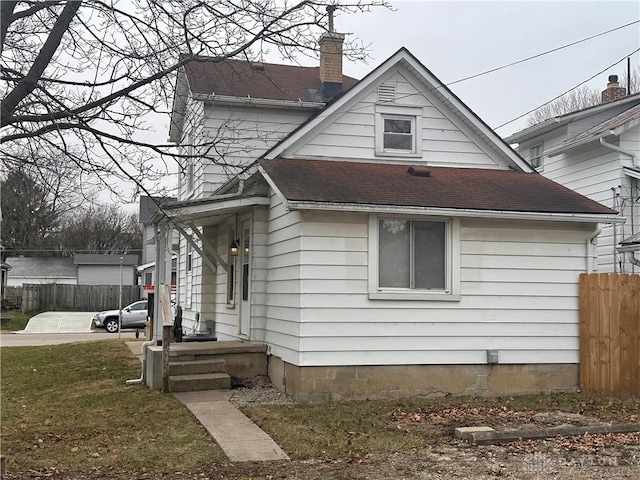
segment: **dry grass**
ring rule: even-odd
[[[453,437],[453,430],[459,426],[475,425],[480,420],[485,425],[491,418],[479,418],[468,413],[496,410],[510,412],[517,417],[517,412],[559,412],[577,413],[611,423],[640,423],[640,399],[576,394],[534,395],[506,398],[484,398],[450,397],[442,399],[406,399],[395,401],[368,401],[279,406],[258,406],[244,407],[243,411],[273,437],[292,458],[301,460],[322,457],[340,457],[346,454],[365,455],[418,450],[445,442]],[[410,416],[410,412],[421,412],[426,411],[443,411],[446,418],[439,422],[422,422],[407,428],[395,421],[400,414]]]
[[[0,324],[0,329],[3,331],[15,331],[24,330],[30,318],[38,314],[40,312],[32,312],[24,314],[17,310],[11,310],[7,311],[1,311],[2,322]]]
[[[174,398],[140,386],[125,386],[125,379],[139,377],[140,364],[122,341],[109,341],[37,347],[13,347],[0,349],[2,365],[2,413],[2,452],[7,458],[9,471],[56,468],[62,470],[126,468],[136,470],[170,470],[176,468],[192,468],[227,459],[222,452],[184,406]]]
[[[610,422],[640,422],[640,400],[591,395],[569,394],[482,399],[456,398],[324,403],[320,404],[250,406],[242,409],[258,424],[295,460],[290,463],[229,465],[225,456],[182,404],[173,398],[140,386],[127,387],[124,380],[139,376],[140,366],[122,340],[38,347],[3,347],[0,351],[2,364],[1,393],[2,408],[1,415],[2,452],[7,458],[9,472],[58,471],[74,472],[75,478],[134,478],[133,472],[144,472],[152,478],[169,478],[175,471],[202,473],[211,478],[263,478],[267,473],[276,479],[284,476],[290,469],[309,468],[309,478],[325,478],[318,469],[350,466],[343,478],[354,478],[361,463],[375,479],[375,462],[388,458],[405,458],[404,464],[391,468],[389,479],[399,475],[399,468],[413,469],[414,455],[446,448],[451,452],[465,453],[471,446],[461,447],[452,440],[453,427],[490,420],[497,408],[517,420],[527,412],[561,412],[578,413]]]

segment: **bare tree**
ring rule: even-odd
[[[127,213],[115,205],[94,204],[73,213],[68,213],[61,219],[57,240],[60,251],[66,256],[70,256],[76,253],[115,254],[121,253],[141,255],[142,247],[142,236],[137,215]]]
[[[54,206],[46,192],[38,184],[28,172],[21,170],[14,170],[9,172],[0,183],[2,219],[1,240],[4,249],[2,253],[3,259],[7,256],[15,256],[22,255],[29,256],[50,255],[49,251],[55,244],[55,239],[59,218]]]
[[[270,48],[276,49],[283,58],[293,59],[299,54],[314,55],[319,31],[326,28],[326,1],[225,0],[210,1],[190,0],[132,0],[125,2],[110,0],[61,1],[0,1],[1,77],[5,86],[2,92],[0,150],[4,162],[20,166],[25,162],[24,150],[37,151],[50,159],[62,155],[82,172],[97,174],[105,186],[116,191],[114,179],[133,181],[147,191],[167,170],[158,167],[158,159],[168,162],[176,158],[170,144],[149,141],[149,114],[168,114],[173,93],[175,72],[189,61],[221,62],[228,58],[255,59]],[[353,0],[340,3],[341,12],[363,11],[375,4],[384,4],[379,0]],[[352,59],[366,58],[366,48],[353,42],[345,46],[345,54]],[[168,116],[162,121],[168,125]]]
[[[542,106],[530,114],[527,118],[530,127],[547,119],[559,116],[593,106],[598,105],[601,101],[601,90],[584,85],[558,98],[555,100]],[[631,70],[631,89],[632,93],[638,93],[640,90],[640,69]],[[628,74],[625,72],[620,83],[621,86],[626,88],[629,83]]]

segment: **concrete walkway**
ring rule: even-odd
[[[227,390],[211,390],[209,391],[173,393],[174,397],[181,401],[195,415],[198,420],[207,430],[231,461],[235,462],[256,461],[288,460],[288,456],[282,450],[270,437],[229,401],[233,391]]]
[[[262,430],[229,401],[233,393],[233,390],[208,390],[210,391],[187,392],[173,393],[174,397],[181,401],[193,414],[206,429],[230,460],[234,462],[283,460],[289,459],[285,452]],[[142,342],[126,342],[132,353],[141,359],[141,348]]]

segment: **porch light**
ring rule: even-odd
[[[230,251],[230,255],[235,258],[238,254],[239,245],[239,241],[237,240],[233,240],[230,245],[229,247]]]

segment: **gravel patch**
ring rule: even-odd
[[[295,403],[291,396],[277,389],[269,382],[268,377],[257,377],[252,379],[243,379],[244,387],[236,388],[229,401],[236,406],[261,405],[287,405]]]

